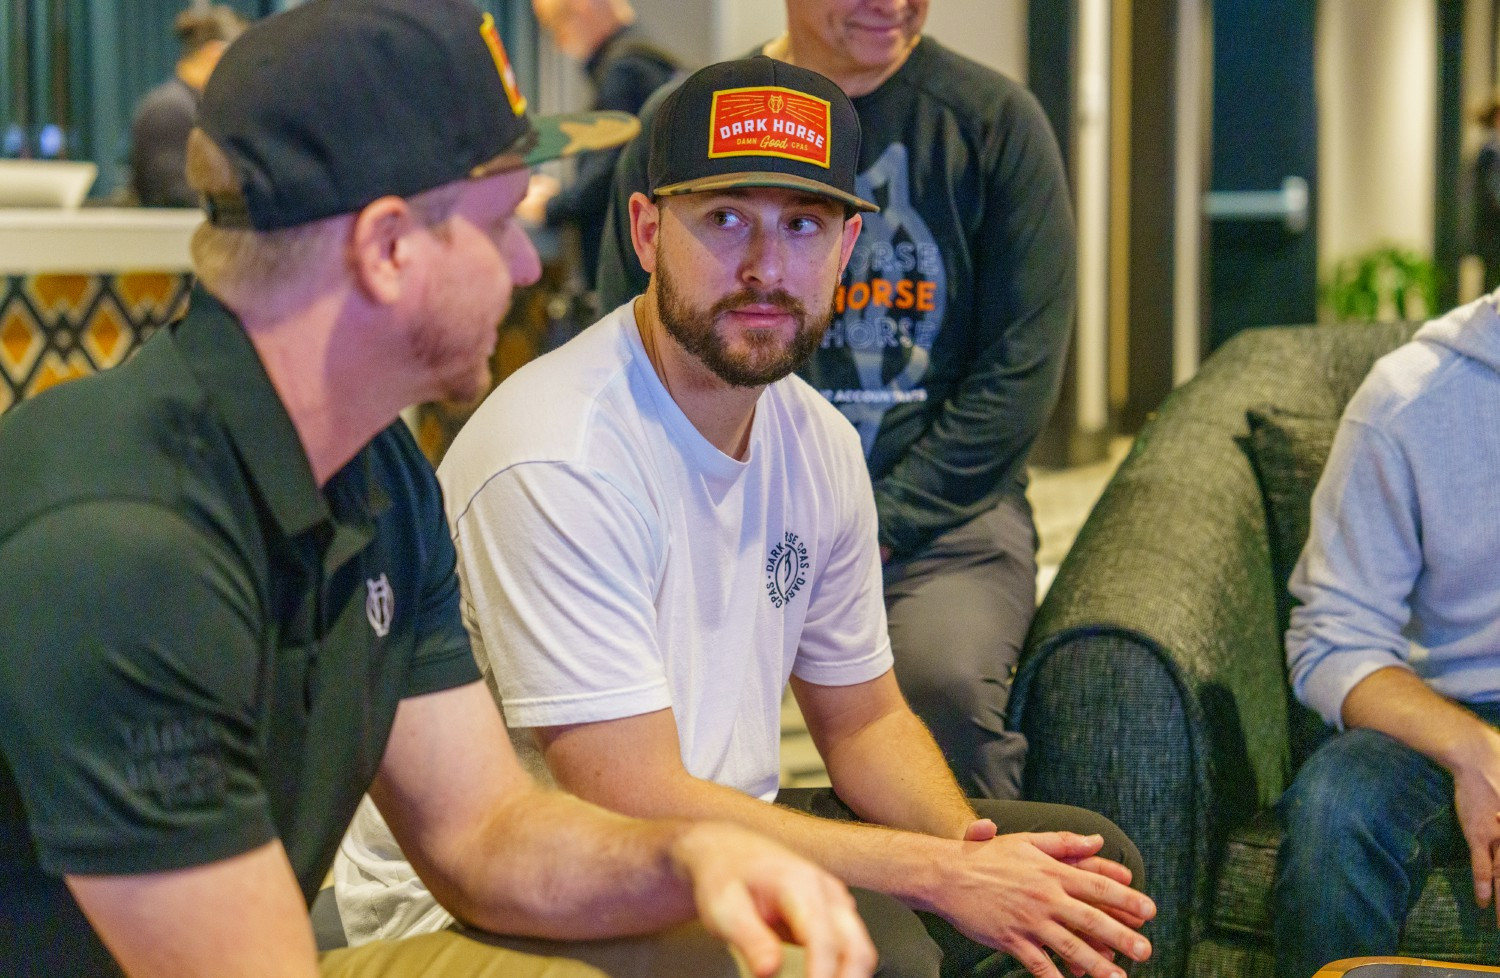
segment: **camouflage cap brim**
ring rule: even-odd
[[[533,119],[539,137],[536,145],[524,157],[528,166],[554,159],[591,151],[609,149],[622,145],[634,137],[640,130],[640,122],[635,116],[619,111],[603,111],[544,117]]]
[[[509,170],[532,166],[555,159],[591,151],[609,149],[625,144],[641,130],[639,120],[633,115],[616,111],[599,111],[531,118],[532,129],[525,138],[504,152],[472,170],[469,176],[477,178]]]

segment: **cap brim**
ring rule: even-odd
[[[508,170],[532,166],[551,160],[591,151],[609,149],[625,144],[641,130],[639,120],[633,115],[616,111],[597,111],[531,118],[532,130],[515,145],[473,170],[471,176],[480,177]]]
[[[879,206],[828,184],[795,175],[772,172],[737,172],[698,178],[658,188],[654,195],[659,197],[742,188],[767,187],[796,190],[833,199],[859,211],[878,212]]]

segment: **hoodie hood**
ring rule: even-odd
[[[1500,291],[1483,297],[1426,323],[1414,336],[1414,340],[1450,350],[1483,364],[1493,371],[1500,372]]]

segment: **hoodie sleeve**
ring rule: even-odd
[[[1309,539],[1288,585],[1300,605],[1293,609],[1286,645],[1290,677],[1296,698],[1342,730],[1341,705],[1351,689],[1372,672],[1391,666],[1410,668],[1411,644],[1403,633],[1411,617],[1410,597],[1422,567],[1417,501],[1410,463],[1402,447],[1383,431],[1347,416],[1341,423],[1326,467],[1313,496]]]

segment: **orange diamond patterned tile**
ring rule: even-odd
[[[25,393],[25,397],[31,397],[61,383],[77,379],[94,373],[93,367],[80,352],[76,351],[65,360],[55,352],[50,352],[44,359]]]
[[[85,328],[81,340],[83,346],[90,356],[96,368],[101,370],[117,365],[132,346],[133,331],[126,317],[117,310],[112,302],[101,301]]]
[[[78,274],[38,274],[27,279],[28,289],[36,304],[39,314],[50,316],[68,313],[78,316],[83,313],[86,305],[100,286],[99,276]]]
[[[173,273],[134,272],[121,274],[115,277],[115,289],[131,319],[139,319],[148,313],[159,320],[165,319],[174,311],[171,307],[173,300],[179,298],[179,286],[181,275]]]
[[[0,367],[12,381],[19,381],[29,373],[45,344],[43,329],[28,313],[24,305],[18,302],[9,306],[0,322]]]

